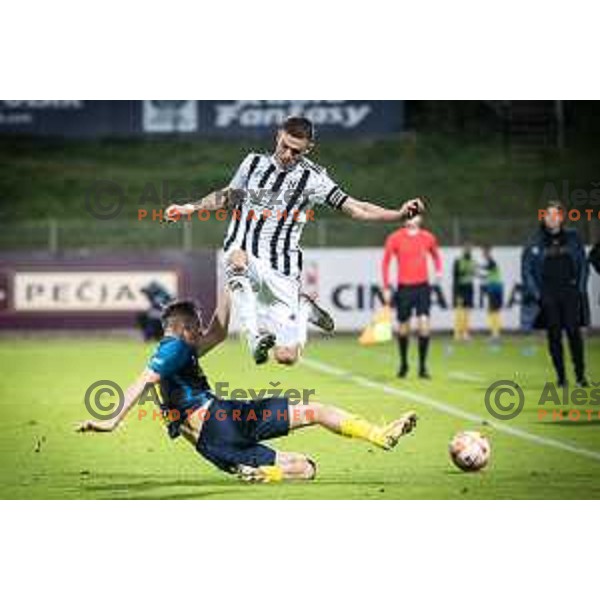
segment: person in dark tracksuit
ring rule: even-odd
[[[156,340],[157,341],[161,339],[163,335],[161,319],[161,313],[165,306],[174,299],[164,286],[154,280],[139,291],[147,298],[150,307],[137,315],[137,321],[138,325],[142,331],[144,341]]]
[[[590,251],[588,259],[590,264],[591,264],[596,272],[600,275],[600,240],[594,244],[594,245]]]
[[[563,354],[562,335],[563,329],[567,336],[577,384],[582,387],[588,387],[585,371],[584,346],[580,328],[589,323],[587,296],[588,265],[584,246],[577,231],[563,227],[563,209],[559,202],[550,202],[547,207],[540,228],[525,247],[522,257],[522,278],[524,289],[523,325],[527,328],[546,328],[549,350],[556,373],[558,386],[566,385],[565,368]]]

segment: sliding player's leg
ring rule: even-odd
[[[286,479],[314,479],[316,472],[316,463],[309,457],[303,454],[291,452],[278,452],[259,441],[267,439],[272,439],[286,436],[290,430],[290,421],[294,418],[289,409],[289,400],[283,396],[254,402],[226,401],[215,399],[206,408],[202,408],[187,415],[180,429],[181,434],[196,450],[200,455],[221,470],[231,474],[235,474],[243,480],[254,482],[277,482]],[[305,414],[301,419],[304,427],[307,423]]]
[[[360,417],[333,406],[313,402],[301,405],[288,405],[289,427],[286,429],[279,417],[287,400],[279,398],[266,402],[265,407],[272,416],[271,422],[257,428],[258,439],[271,439],[285,435],[290,431],[305,427],[318,425],[338,435],[365,440],[384,450],[390,450],[396,446],[400,438],[410,433],[416,426],[417,416],[412,411],[384,426],[378,426]],[[315,479],[317,466],[314,460],[304,454],[276,451],[273,464],[247,464],[240,465],[237,471],[238,476],[245,481],[262,482],[278,482],[284,480],[305,479]],[[262,453],[269,452],[268,447],[258,443],[255,448],[260,448]]]
[[[416,426],[417,417],[415,411],[409,411],[396,420],[382,426],[376,425],[357,415],[348,412],[335,406],[314,402],[309,402],[305,404],[294,405],[289,407],[290,430],[294,430],[302,427],[318,425],[332,432],[342,436],[365,440],[382,449],[389,450],[395,447],[401,437],[411,432]]]
[[[275,342],[274,335],[269,332],[263,332],[259,331],[257,319],[257,308],[256,293],[249,275],[249,266],[247,254],[243,250],[235,249],[226,257],[226,265],[225,269],[228,286],[230,290],[235,314],[245,335],[251,352],[257,364],[263,364],[268,358],[268,352]]]
[[[286,436],[290,430],[289,402],[284,396],[252,402],[214,400],[206,410],[201,409],[188,415],[180,430],[183,435],[196,449],[198,453],[222,471],[236,475],[244,481],[255,482],[276,482],[286,479],[313,479],[316,472],[316,465],[310,458],[302,454],[287,452],[278,452],[259,441],[267,439],[272,439]]]
[[[275,461],[273,465],[266,465],[255,467],[248,465],[240,465],[237,470],[238,477],[244,481],[250,482],[273,483],[279,482],[285,480],[311,480],[316,477],[317,467],[316,462],[306,455],[300,453],[290,452],[281,452],[277,451],[275,457]]]

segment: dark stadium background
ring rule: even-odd
[[[180,292],[199,295],[210,309],[214,283],[209,266],[201,275],[190,257],[219,249],[227,220],[165,227],[149,217],[139,221],[138,209],[157,210],[185,196],[198,196],[226,183],[247,151],[270,148],[275,122],[287,113],[302,112],[316,120],[320,143],[313,155],[353,195],[395,206],[404,199],[425,193],[430,199],[427,223],[444,245],[459,246],[467,240],[475,244],[522,245],[535,226],[538,208],[549,198],[558,196],[569,206],[595,209],[595,218],[574,223],[588,244],[600,238],[598,207],[591,195],[600,182],[596,142],[600,128],[600,104],[595,102],[551,101],[141,101],[0,101],[0,322],[3,327],[50,325],[53,316],[41,311],[18,314],[11,305],[14,269],[69,269],[94,264],[101,270],[151,262],[177,264],[181,271]],[[304,247],[379,247],[394,225],[366,225],[352,222],[324,209],[314,225],[305,228]],[[100,219],[89,212],[98,183],[119,186],[121,209],[117,216]],[[131,315],[124,311],[107,319],[107,313],[95,314],[90,326],[131,325]],[[76,328],[87,320],[73,313],[68,324]],[[99,202],[116,202],[110,192]]]

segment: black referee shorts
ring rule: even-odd
[[[408,321],[413,313],[417,316],[429,316],[431,304],[430,291],[430,285],[427,283],[412,285],[399,285],[396,294],[396,301],[397,319],[400,323],[404,323]]]

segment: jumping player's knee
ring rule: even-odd
[[[296,363],[299,357],[298,349],[294,347],[285,347],[279,346],[274,349],[274,358],[279,364],[286,365],[290,366]]]
[[[235,271],[246,271],[248,264],[248,259],[247,255],[245,251],[240,249],[234,249],[229,255],[227,261],[227,265],[231,267]]]

